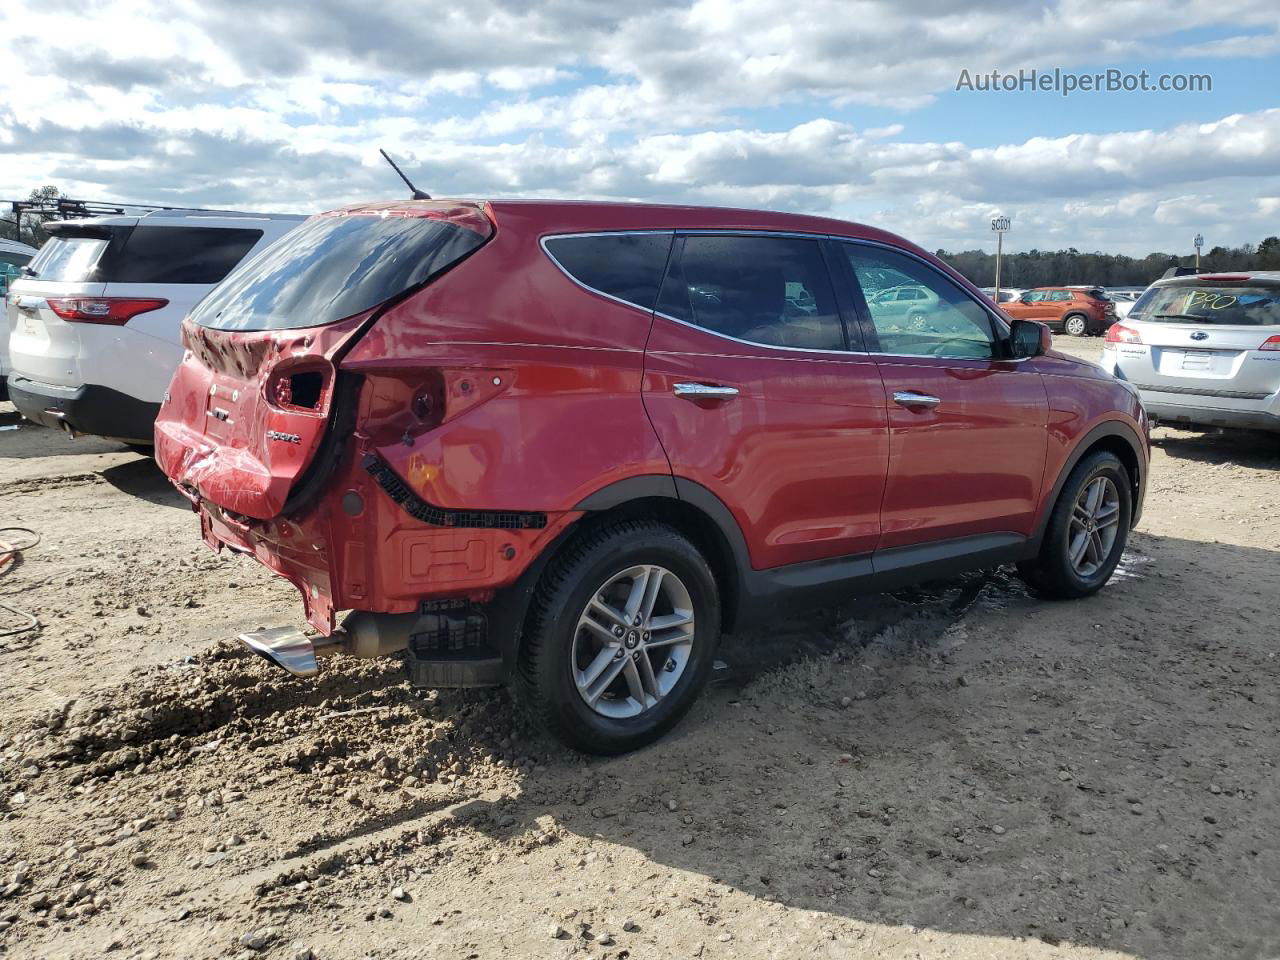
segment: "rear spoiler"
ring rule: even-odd
[[[75,221],[54,221],[42,225],[43,229],[52,237],[63,239],[80,238],[103,239],[111,239],[113,235],[123,229],[128,229],[132,224],[97,225],[80,223]]]

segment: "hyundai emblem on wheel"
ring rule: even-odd
[[[1198,341],[1202,341],[1208,338],[1207,332],[1201,331],[1196,331],[1190,334],[1190,339]]]

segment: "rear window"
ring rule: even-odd
[[[92,279],[99,259],[110,241],[107,237],[51,237],[28,265],[28,275],[43,280],[66,282],[84,282]]]
[[[482,245],[488,237],[447,220],[415,216],[342,215],[316,217],[306,222],[234,271],[192,311],[191,320],[212,329],[257,331],[291,329],[324,325],[359,314],[423,283]]]
[[[545,240],[545,247],[561,268],[580,283],[594,290],[649,310],[654,308],[672,240],[672,232],[656,234],[626,234],[553,237]]]
[[[134,226],[85,227],[83,235],[77,235],[76,228],[62,230],[48,241],[30,265],[30,274],[37,279],[62,282],[193,284],[211,285],[219,282],[235,267],[262,237],[262,231],[254,229],[138,225]]]
[[[1280,326],[1280,288],[1255,286],[1193,286],[1150,287],[1130,310],[1129,318],[1146,322],[1185,323],[1251,326]]]

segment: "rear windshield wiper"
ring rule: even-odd
[[[1154,319],[1180,319],[1198,322],[1213,322],[1202,316],[1194,315],[1183,313],[1157,313],[1152,315]]]

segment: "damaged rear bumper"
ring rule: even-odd
[[[302,598],[307,622],[326,637],[334,633],[336,612],[348,610],[380,614],[422,614],[429,601],[484,605],[519,579],[553,539],[582,514],[576,511],[540,514],[488,510],[468,511],[435,507],[422,501],[403,480],[370,451],[356,450],[335,472],[322,495],[299,513],[263,521],[241,516],[209,502],[197,487],[174,480],[199,513],[203,541],[214,551],[224,548],[247,554],[293,584]]]

